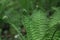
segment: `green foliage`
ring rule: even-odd
[[[45,11],[39,10],[34,10],[32,13],[32,17],[31,15],[30,19],[28,18],[24,21],[26,21],[25,24],[28,32],[27,32],[29,36],[28,40],[30,39],[31,40],[32,37],[32,40],[41,40],[41,39],[44,35],[44,34],[47,29],[45,28],[48,28],[47,25],[46,21],[47,23],[46,14],[43,12]],[[30,31],[29,32],[29,30],[30,30]],[[40,35],[40,36],[39,37],[39,35]]]
[[[60,24],[60,5],[57,3],[60,2],[60,0],[0,0],[0,29],[2,29],[1,27],[2,19],[4,22],[8,22],[9,23],[11,27],[10,28],[11,35],[19,34],[17,35],[19,35],[18,39],[19,37],[19,40],[60,40],[60,29],[59,31],[60,27],[59,28]],[[26,36],[23,36],[21,32],[21,25],[24,25],[25,28],[27,33]],[[50,9],[54,10],[54,13],[51,14],[54,14],[49,17],[46,16],[50,13],[47,11],[52,10]],[[0,36],[1,34],[1,30],[0,31]],[[0,38],[1,40],[1,35]]]

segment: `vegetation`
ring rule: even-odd
[[[60,0],[0,0],[0,40],[60,40]]]

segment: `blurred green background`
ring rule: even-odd
[[[0,0],[0,40],[60,40],[60,0]]]

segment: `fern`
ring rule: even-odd
[[[60,26],[59,28],[60,24],[60,7],[59,9],[60,6],[56,6],[58,5],[58,2],[60,2],[60,0],[0,0],[0,28],[1,26],[1,19],[5,22],[7,22],[12,25],[9,26],[11,26],[10,29],[10,31],[12,35],[17,34],[19,34],[19,39],[22,40],[60,40],[60,34],[59,36],[60,32]],[[21,32],[21,25],[25,25],[23,26],[25,27],[27,32],[26,36],[23,36]],[[49,11],[50,9],[51,11],[54,10],[54,13],[51,14],[54,14],[49,17],[47,17],[47,15],[50,16],[48,14],[50,13],[46,11]],[[0,30],[2,29],[1,27]],[[1,35],[0,38],[1,40]]]
[[[40,10],[35,10],[32,12],[32,16],[30,17],[25,17],[24,24],[27,30],[27,35],[28,33],[27,38],[28,36],[29,34],[29,36],[28,40],[41,40],[44,35],[46,30],[47,30],[48,27],[47,26],[48,20],[44,11]]]

